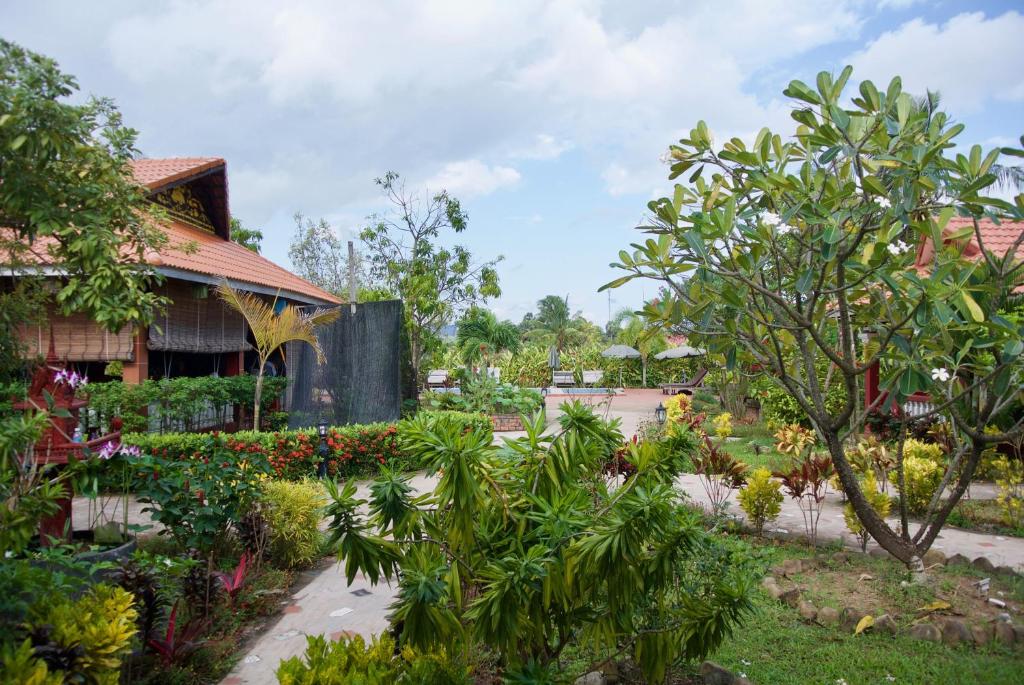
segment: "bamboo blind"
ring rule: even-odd
[[[227,306],[218,298],[211,287],[206,298],[197,298],[191,284],[176,282],[165,285],[162,293],[173,301],[149,328],[148,349],[184,352],[213,353],[228,352],[252,349],[246,340],[246,325],[241,314]]]
[[[46,321],[33,325],[22,325],[19,330],[19,336],[24,344],[26,358],[45,356],[49,348],[50,328],[52,324],[55,350],[58,358],[70,361],[131,361],[133,357],[133,327],[127,326],[117,333],[108,332],[93,321],[86,314],[78,313],[67,316],[59,314],[51,304],[48,308]]]

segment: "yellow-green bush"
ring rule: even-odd
[[[945,461],[945,455],[942,447],[938,444],[925,442],[912,438],[906,440],[904,444],[903,451],[904,458],[912,458],[929,460],[940,467],[944,467]]]
[[[1005,524],[1014,527],[1024,527],[1024,463],[1018,459],[1011,460],[1004,456],[1000,456],[994,460],[995,481],[998,487],[997,501]]]
[[[764,524],[778,517],[783,499],[780,484],[772,479],[770,470],[762,467],[755,470],[752,475],[748,478],[746,487],[741,490],[738,496],[740,505],[751,521],[759,534],[763,531]]]
[[[66,669],[51,671],[45,662],[35,657],[27,640],[17,650],[6,644],[0,656],[0,682],[31,683],[35,685],[49,685],[53,683],[93,683],[97,685],[116,685],[119,681],[122,658],[127,654],[136,631],[136,611],[133,606],[134,598],[131,594],[120,588],[107,585],[96,585],[76,601],[53,597],[46,598],[33,609],[29,627],[34,631],[42,631],[56,647],[62,650],[77,650],[77,654],[68,663]]]
[[[321,556],[323,544],[323,535],[319,529],[326,497],[321,483],[309,479],[297,482],[278,480],[268,480],[262,486],[262,498],[264,505],[264,515],[270,531],[269,546],[271,557],[275,564],[288,568],[309,565]]]
[[[944,470],[936,462],[929,459],[916,456],[904,457],[904,488],[901,492],[901,496],[905,499],[909,511],[913,513],[924,513],[931,499],[941,482]]]
[[[711,420],[717,437],[724,439],[732,435],[732,415],[728,412],[723,412]]]
[[[864,495],[869,504],[879,516],[883,518],[889,514],[891,506],[891,501],[885,493],[879,491],[877,481],[872,470],[867,470],[861,482]],[[851,503],[847,502],[844,508],[844,519],[848,529],[860,540],[862,550],[866,550],[867,542],[870,536],[861,523]]]

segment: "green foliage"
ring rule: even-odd
[[[232,420],[231,405],[238,405],[245,408],[251,417],[256,378],[249,375],[222,377],[184,377],[156,380],[147,380],[139,384],[130,384],[119,381],[88,384],[81,393],[88,402],[88,409],[96,414],[105,429],[113,417],[122,417],[124,432],[148,432],[154,422],[160,433],[175,430],[192,431],[198,429],[197,421],[200,414],[211,405],[221,412],[219,423],[224,424]],[[287,384],[286,377],[265,378],[261,404],[265,410],[281,395]]]
[[[269,432],[243,431],[222,437],[225,447],[259,468],[269,468],[276,477],[299,481],[316,473],[322,459],[319,453],[319,438],[313,429]],[[328,471],[330,475],[362,475],[375,473],[384,463],[407,469],[404,456],[398,448],[398,435],[404,422],[397,424],[378,423],[330,427],[326,443],[328,448]],[[201,456],[208,439],[205,435],[192,433],[143,434],[125,434],[124,443],[139,447],[143,453],[156,455],[173,460],[187,460]]]
[[[541,407],[543,400],[541,393],[527,388],[523,388],[507,383],[501,383],[487,376],[476,376],[463,384],[461,394],[434,392],[423,393],[422,404],[426,407],[433,410],[454,411],[489,414],[532,414]]]
[[[307,637],[307,648],[303,658],[295,657],[282,661],[276,672],[280,685],[389,685],[393,683],[408,683],[412,685],[461,685],[470,683],[467,667],[440,647],[436,651],[424,653],[404,648],[397,655],[394,640],[387,634],[372,637],[370,644],[366,644],[361,635],[332,642],[319,635]]]
[[[151,322],[157,309],[167,302],[153,286],[160,278],[143,260],[147,250],[160,248],[167,239],[156,226],[153,205],[146,200],[146,190],[134,182],[130,162],[136,155],[136,132],[122,125],[121,115],[111,100],[92,98],[71,102],[79,88],[74,78],[60,71],[55,61],[0,39],[0,148],[3,152],[3,182],[0,186],[0,225],[14,229],[17,240],[4,243],[0,262],[17,265],[32,242],[47,240],[45,248],[64,275],[54,299],[61,313],[83,312],[107,330],[116,331],[128,324]]]
[[[241,221],[236,218],[232,217],[230,221],[230,236],[232,241],[241,245],[253,252],[259,254],[261,250],[261,243],[264,237],[263,232],[258,229],[247,228]]]
[[[752,142],[734,138],[718,143],[703,120],[669,150],[672,180],[679,178],[671,196],[651,201],[647,237],[617,255],[624,275],[603,287],[618,287],[637,278],[655,280],[665,296],[647,304],[642,313],[654,322],[693,331],[690,340],[720,357],[728,370],[758,368],[778,381],[792,399],[773,420],[810,422],[820,434],[848,488],[858,488],[841,442],[860,425],[857,386],[877,362],[885,401],[879,409],[887,415],[917,391],[945,398],[939,413],[976,455],[989,446],[1024,434],[1011,417],[1024,377],[1024,325],[1007,316],[1022,280],[1018,255],[964,250],[966,239],[979,234],[978,221],[1020,221],[1024,216],[1024,194],[1010,201],[988,196],[998,178],[994,171],[1001,155],[1024,157],[1024,150],[1008,146],[985,153],[979,145],[957,152],[956,139],[965,129],[940,110],[934,94],[916,102],[895,77],[882,90],[868,80],[849,94],[850,66],[836,74],[820,72],[813,86],[794,80],[785,91],[797,128],[787,137],[763,128]],[[955,501],[937,510],[916,535],[886,527],[859,496],[853,498],[863,523],[887,550],[910,564],[926,551]],[[918,248],[928,242],[936,248],[925,275],[913,267]],[[953,492],[964,491],[974,473],[974,459],[952,476]],[[1009,433],[999,436],[983,432],[991,424],[1006,426]],[[847,389],[837,405],[828,396],[832,387]]]
[[[259,497],[259,478],[270,473],[266,462],[248,459],[246,454],[228,448],[223,436],[203,435],[199,440],[196,456],[186,460],[153,452],[144,455],[136,463],[137,493],[140,501],[148,505],[142,511],[150,513],[154,521],[163,524],[161,535],[169,535],[185,549],[195,549],[210,553],[216,551],[227,530],[239,521],[252,502]]]
[[[761,418],[772,430],[787,425],[797,424],[807,428],[813,428],[810,420],[795,398],[771,379],[759,374],[751,383],[751,393],[760,403]],[[829,385],[825,398],[827,411],[835,413],[841,410],[846,400],[846,393],[841,384],[835,382]]]
[[[747,479],[746,486],[738,493],[738,499],[741,507],[753,524],[759,534],[763,533],[764,525],[768,522],[776,519],[781,511],[781,504],[783,497],[780,484],[772,479],[770,470],[764,468],[757,468]]]
[[[496,653],[508,678],[547,671],[565,647],[584,642],[601,650],[630,650],[649,680],[657,680],[677,659],[700,660],[724,641],[749,610],[750,577],[741,564],[727,558],[713,568],[700,562],[714,546],[672,485],[684,459],[654,442],[630,443],[622,454],[636,469],[614,490],[603,473],[609,457],[622,450],[623,438],[617,422],[606,423],[578,401],[564,404],[559,429],[546,435],[541,417],[524,417],[526,436],[492,446],[490,430],[422,416],[410,421],[401,444],[438,479],[433,491],[417,497],[394,474],[386,474],[371,487],[370,517],[364,520],[359,513],[367,502],[355,498],[354,484],[333,488],[330,529],[350,579],[360,571],[375,581],[398,574],[399,592],[391,613],[402,645],[428,651],[440,645],[479,644]]]
[[[520,334],[515,325],[510,322],[500,322],[492,312],[479,307],[471,307],[457,324],[456,345],[460,350],[466,364],[471,365],[478,361],[482,362],[482,368],[486,369],[495,355],[505,351],[516,352],[520,345]]]
[[[99,685],[116,685],[119,681],[122,659],[128,654],[135,631],[136,614],[132,595],[119,588],[101,584],[93,587],[78,600],[73,601],[65,597],[49,596],[34,607],[28,628],[36,638],[35,650],[25,649],[33,644],[27,640],[14,649],[10,643],[4,645],[0,654],[0,682],[39,683],[87,682]],[[41,650],[52,656],[50,668],[38,655]]]
[[[323,536],[319,529],[326,497],[322,484],[316,481],[306,480],[295,482],[268,480],[261,484],[261,498],[264,504],[263,512],[270,531],[270,555],[276,564],[289,568],[308,566],[319,558],[323,547]]]
[[[903,461],[904,477],[904,487],[901,494],[910,512],[917,514],[925,513],[932,498],[941,483],[943,475],[943,469],[930,459],[913,456],[905,456]]]
[[[943,467],[945,464],[945,453],[943,449],[940,445],[911,438],[904,441],[903,452],[904,458],[914,458],[933,462],[936,466]]]
[[[889,514],[891,507],[891,499],[883,492],[879,491],[877,482],[873,470],[865,470],[862,482],[862,489],[871,507],[880,517],[885,518]],[[848,529],[861,541],[861,551],[865,551],[870,535],[861,523],[852,505],[848,502],[844,507],[843,516]]]
[[[1024,463],[1019,459],[1010,459],[1004,455],[996,458],[994,468],[996,475],[995,481],[998,488],[997,500],[1004,524],[1011,527],[1019,528],[1024,527]]]
[[[34,460],[33,447],[49,422],[46,412],[38,412],[31,416],[21,414],[0,418],[0,503],[0,549],[6,554],[16,555],[22,553],[37,533],[39,523],[42,518],[58,511],[57,499],[64,494],[65,476],[53,477],[38,468]]]
[[[295,230],[288,251],[290,261],[296,274],[324,290],[347,300],[348,286],[348,272],[349,268],[347,246],[324,218],[314,221],[297,212],[294,216]],[[365,279],[361,262],[355,265],[357,285],[364,285]],[[358,300],[364,302],[370,299],[360,294]]]

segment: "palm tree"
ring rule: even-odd
[[[652,326],[649,321],[635,314],[632,314],[624,320],[624,325],[617,331],[616,342],[635,348],[640,354],[642,369],[642,387],[647,387],[646,376],[648,361],[651,355],[659,352],[665,349],[667,345],[665,338],[660,328]]]
[[[223,281],[217,287],[217,293],[224,302],[242,315],[252,332],[259,361],[254,400],[254,430],[260,430],[260,408],[264,377],[264,368],[270,356],[287,342],[303,341],[313,346],[320,364],[326,360],[313,330],[318,326],[336,320],[340,314],[340,309],[317,309],[310,312],[303,312],[291,305],[285,305],[279,313],[275,312],[277,299],[270,304],[252,294],[239,292]]]
[[[578,342],[584,335],[579,326],[577,318],[573,316],[569,308],[568,295],[563,298],[552,295],[548,295],[537,302],[538,310],[535,320],[535,327],[526,334],[533,340],[539,341],[556,348],[559,353],[567,346]]]
[[[481,308],[471,308],[457,325],[456,344],[461,351],[466,364],[470,365],[478,359],[482,359],[484,369],[488,369],[492,357],[504,351],[517,352],[520,345],[520,335],[517,327],[511,322],[500,322],[492,312]]]

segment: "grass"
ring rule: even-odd
[[[999,646],[950,648],[943,645],[914,640],[904,635],[891,636],[869,632],[859,635],[806,623],[792,610],[760,591],[756,600],[757,612],[711,659],[737,673],[744,672],[752,682],[787,684],[846,682],[850,685],[865,683],[1019,683],[1024,669],[1024,656]],[[819,607],[864,603],[864,608],[893,614],[904,631],[920,613],[919,608],[936,598],[954,597],[954,608],[969,615],[975,613],[981,600],[968,602],[962,588],[983,575],[970,567],[936,570],[927,584],[899,585],[908,575],[899,563],[853,554],[851,563],[840,567],[831,563],[824,568],[796,576],[795,580],[803,595]],[[803,546],[755,543],[754,547],[775,564],[785,558],[808,557],[810,551]],[[993,588],[1004,592],[1006,599],[1024,600],[1024,580],[993,578]],[[858,582],[861,572],[873,576],[871,581]]]

